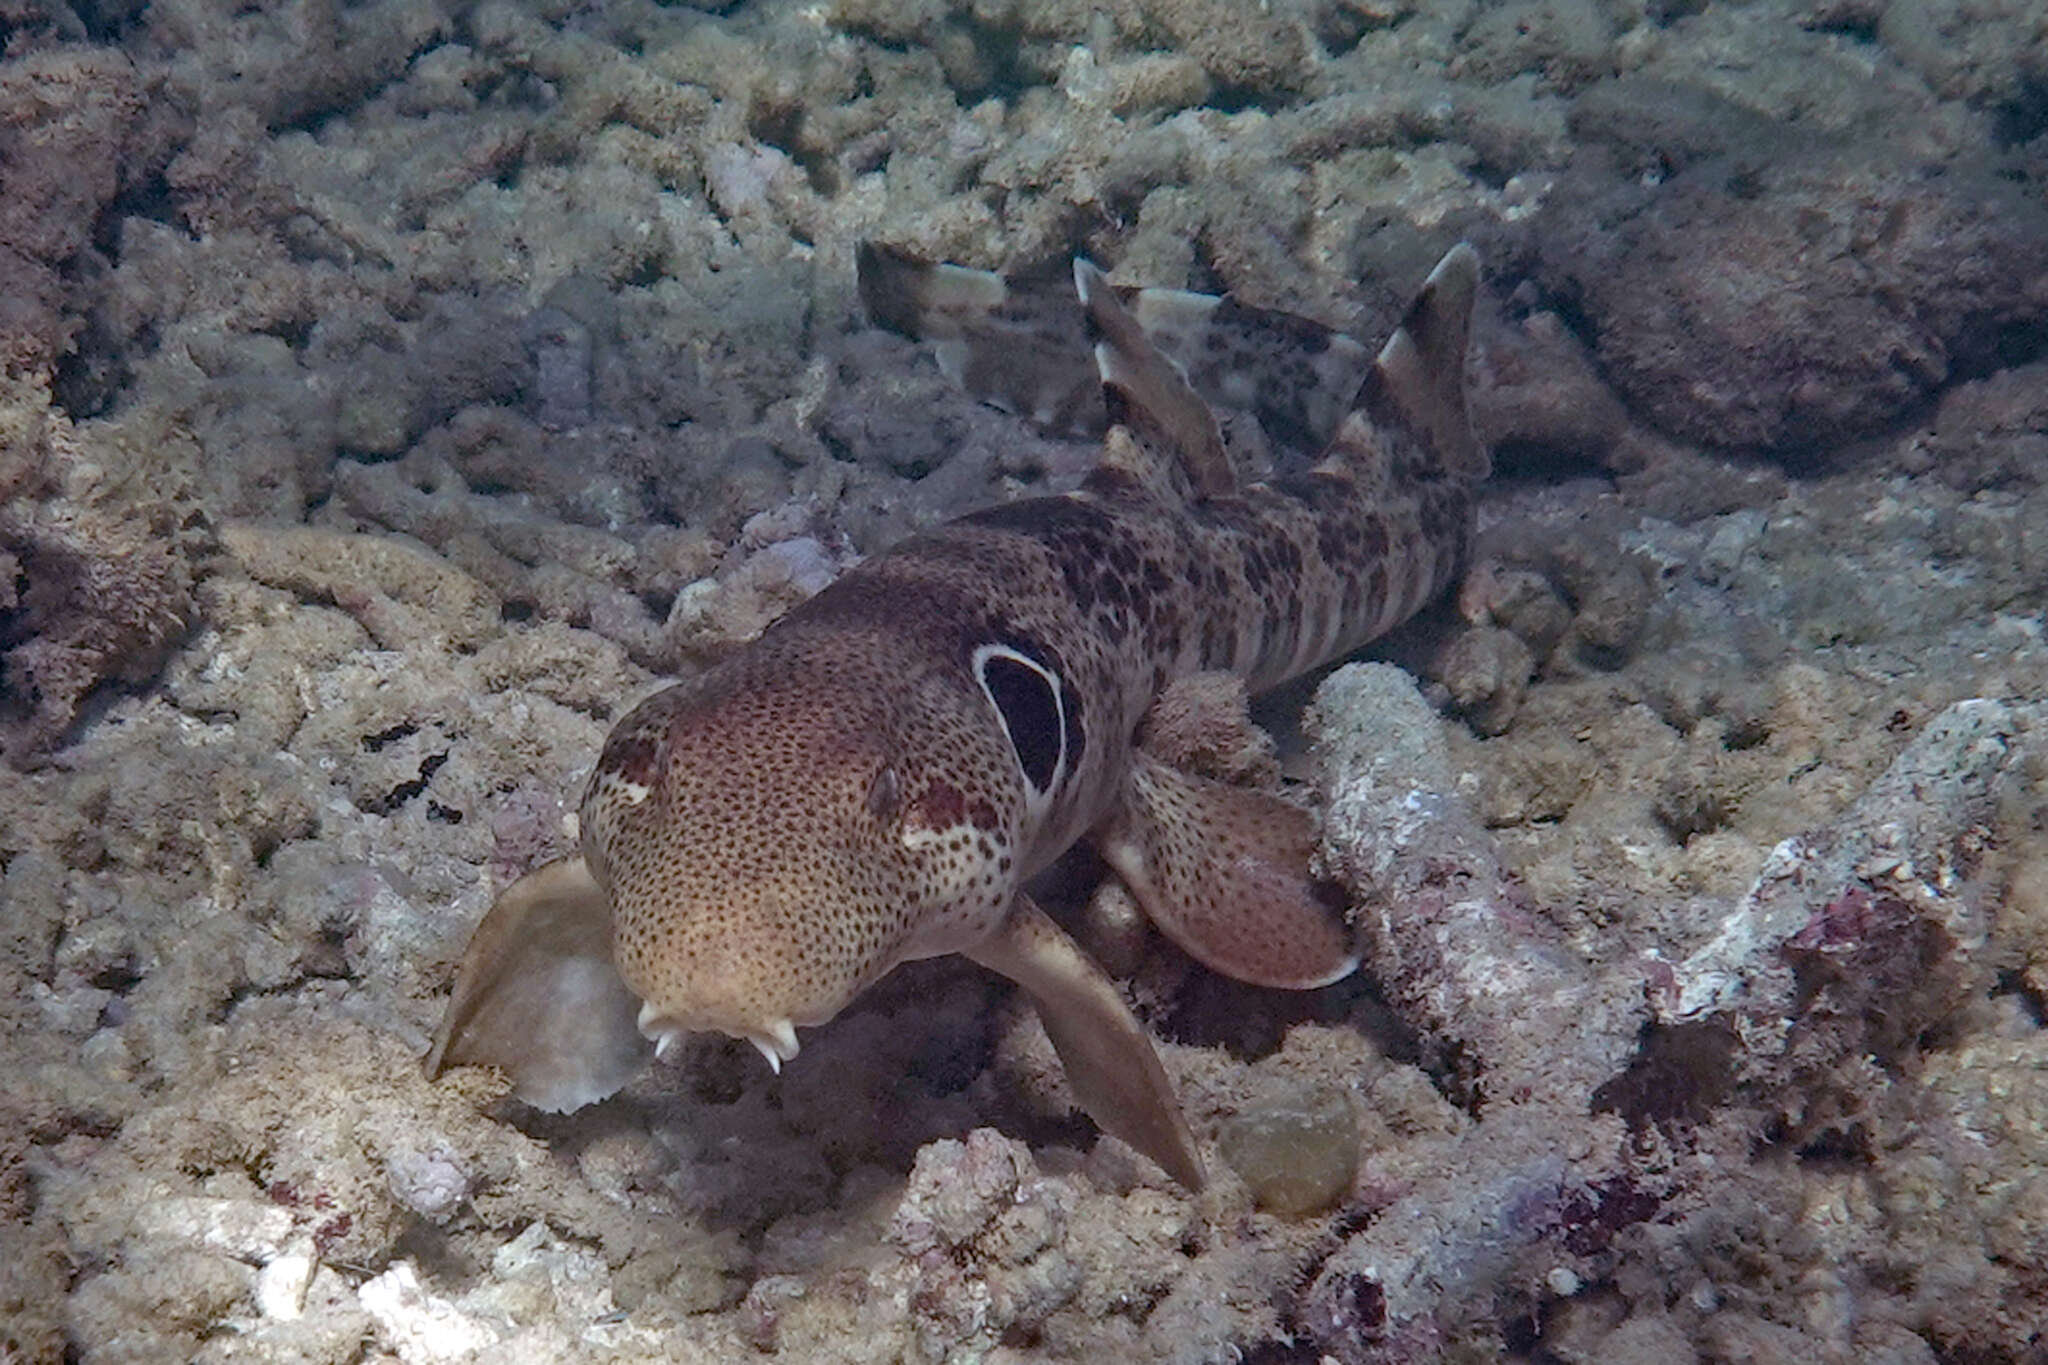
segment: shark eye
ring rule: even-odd
[[[878,773],[869,786],[865,799],[865,807],[876,820],[886,822],[896,814],[901,805],[901,783],[894,767],[885,767]]]
[[[986,646],[976,652],[976,670],[979,681],[1001,719],[1026,781],[1040,797],[1050,790],[1060,770],[1064,754],[1065,717],[1057,677],[1043,665],[1005,646]]]

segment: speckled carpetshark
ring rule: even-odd
[[[1314,399],[1351,344],[1311,324],[1193,294],[1114,288],[1086,261],[1074,267],[1109,423],[1101,462],[1076,492],[995,506],[918,535],[852,569],[728,660],[639,704],[609,735],[581,804],[582,853],[514,883],[485,917],[467,951],[427,1069],[482,1062],[506,1068],[524,1099],[569,1109],[608,1095],[686,1032],[713,1030],[753,1041],[775,1068],[798,1054],[797,1027],[822,1024],[900,961],[959,952],[1016,981],[1030,994],[1087,1112],[1194,1190],[1204,1183],[1198,1152],[1152,1045],[1103,971],[1019,888],[1083,835],[1170,939],[1208,966],[1250,982],[1303,989],[1341,978],[1357,964],[1344,920],[1314,896],[1306,874],[1312,819],[1278,797],[1191,777],[1142,752],[1135,740],[1150,705],[1175,678],[1226,669],[1262,690],[1358,647],[1411,616],[1459,575],[1468,549],[1472,491],[1489,467],[1467,417],[1463,374],[1478,260],[1463,244],[1445,255],[1376,359],[1358,362],[1349,404]],[[1005,372],[999,357],[972,355],[1004,334],[1001,280],[864,249],[862,289],[874,314],[947,342],[959,371]],[[1188,377],[1210,371],[1304,423],[1334,428],[1321,459],[1305,474],[1239,487],[1214,414]],[[1295,357],[1275,367],[1275,337],[1301,342]]]

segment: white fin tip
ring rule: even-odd
[[[1073,276],[1077,296],[1085,307],[1090,301],[1092,291],[1106,282],[1106,276],[1093,262],[1084,257],[1076,256],[1073,262]]]

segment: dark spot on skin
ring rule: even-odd
[[[914,829],[941,830],[950,828],[961,823],[967,804],[964,796],[958,789],[947,783],[933,782],[910,805],[905,814],[905,825]]]
[[[1200,522],[1219,531],[1234,532],[1245,535],[1254,535],[1258,529],[1258,519],[1242,498],[1209,498],[1191,508],[1191,515]]]
[[[1354,526],[1336,519],[1325,519],[1317,523],[1317,550],[1323,561],[1333,567],[1342,568],[1350,563],[1358,545],[1358,533]]]
[[[1173,581],[1167,574],[1163,566],[1155,561],[1147,560],[1144,565],[1144,590],[1154,600],[1162,600],[1173,587]]]
[[[1270,576],[1268,563],[1263,547],[1255,543],[1245,548],[1242,562],[1244,579],[1247,587],[1256,595],[1263,596]]]
[[[1367,519],[1359,528],[1363,555],[1367,560],[1376,561],[1383,560],[1389,550],[1389,537],[1384,521],[1376,516]]]
[[[1159,655],[1163,657],[1176,657],[1180,652],[1186,632],[1186,623],[1182,612],[1161,602],[1151,626]],[[1152,691],[1156,692],[1160,689],[1156,686]]]
[[[1281,537],[1273,541],[1272,556],[1277,574],[1287,585],[1291,593],[1303,569],[1303,558],[1299,548],[1291,538]]]
[[[1220,614],[1213,614],[1204,618],[1202,629],[1202,657],[1209,666],[1222,666],[1230,662],[1230,647],[1233,634],[1232,624]]]
[[[651,787],[656,785],[662,769],[660,744],[656,733],[648,728],[635,727],[630,729],[622,727],[607,745],[600,761],[599,770],[638,786]]]
[[[1444,543],[1456,539],[1469,516],[1469,498],[1460,491],[1449,489],[1428,490],[1420,500],[1419,518],[1424,535],[1433,541]]]

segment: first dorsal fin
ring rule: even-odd
[[[1099,269],[1082,257],[1074,261],[1075,286],[1086,315],[1110,425],[1127,429],[1141,447],[1159,461],[1175,463],[1197,497],[1221,496],[1236,492],[1237,483],[1215,414],[1176,365],[1158,350]]]
[[[1382,429],[1405,429],[1445,474],[1470,482],[1482,481],[1490,472],[1490,459],[1472,426],[1466,400],[1464,372],[1480,269],[1479,258],[1470,243],[1458,243],[1438,262],[1379,354],[1360,391],[1354,407]],[[1337,444],[1343,445],[1346,436],[1340,429]]]

